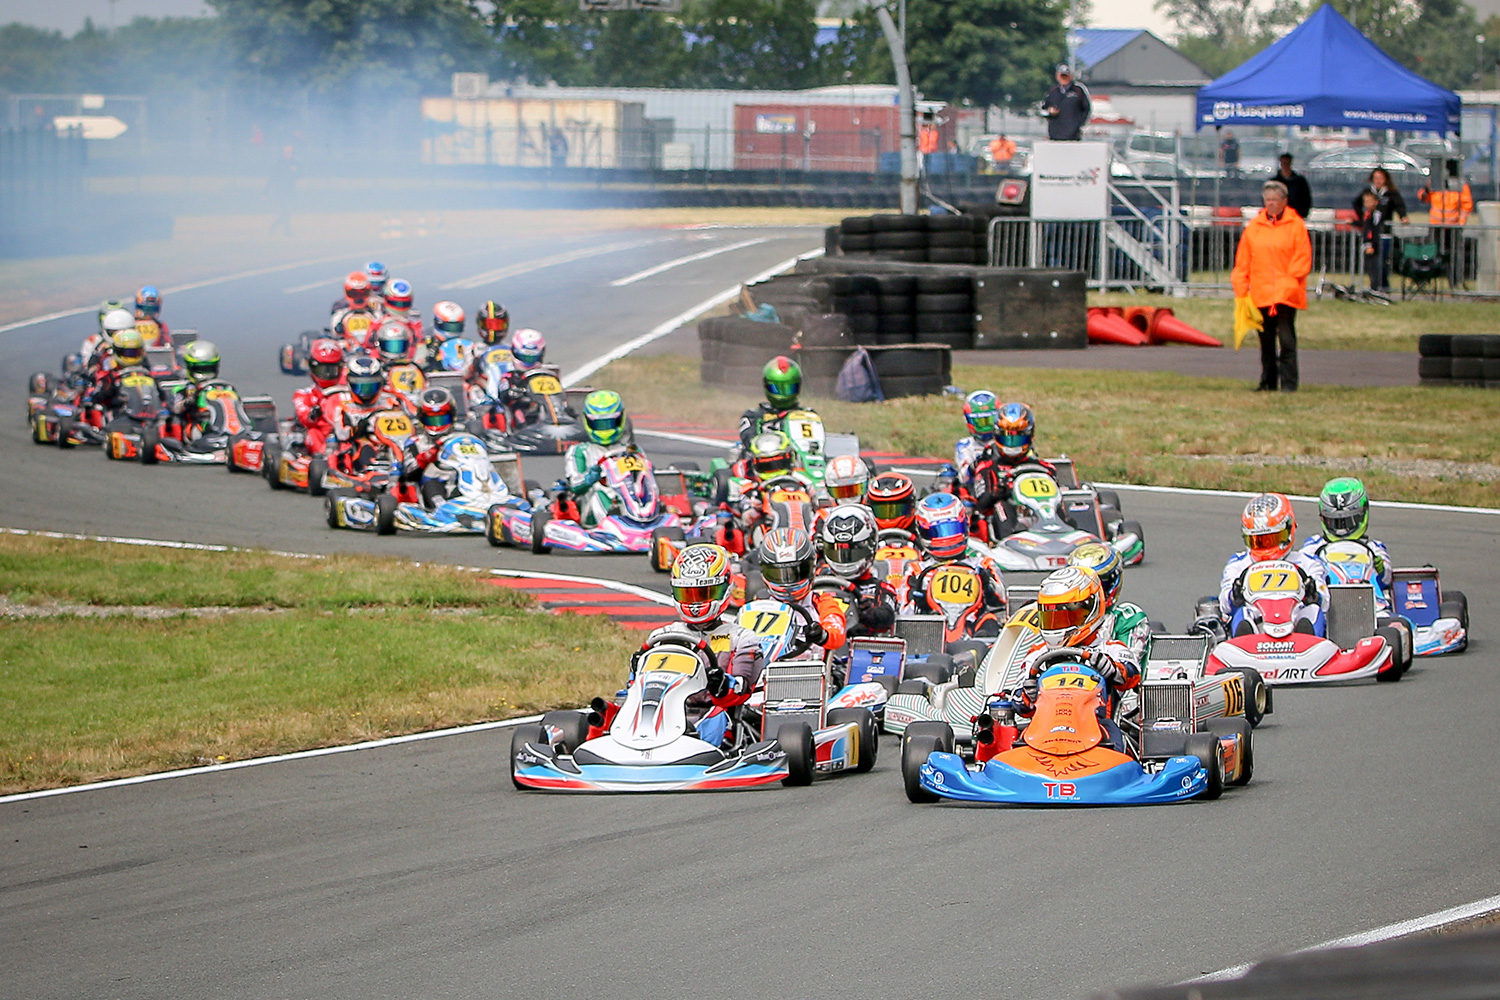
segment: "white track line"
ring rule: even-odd
[[[635,428],[634,433],[638,435],[647,435],[664,439],[716,448],[726,448],[734,445],[738,442],[727,440],[723,440],[673,432]]]
[[[322,279],[304,284],[283,289],[283,294],[289,295],[303,293],[323,288],[331,289],[339,285],[341,279]]]
[[[768,242],[774,237],[760,237],[700,252],[669,261],[616,280],[610,283],[612,287],[623,287],[685,265],[751,246]]]
[[[1350,935],[1293,951],[1292,955],[1327,950],[1358,947],[1412,936],[1453,924],[1463,923],[1500,911],[1500,894],[1477,901],[1371,930]],[[1178,985],[1238,979],[1250,970],[1255,963],[1245,963],[1193,978]]]
[[[494,576],[522,579],[538,579],[592,584],[616,591],[640,597],[662,605],[675,605],[674,601],[665,595],[645,588],[620,582],[603,579],[545,572],[519,571],[494,569],[487,571]]]
[[[660,238],[649,239],[587,247],[493,270],[440,285],[440,290],[473,289],[538,270],[597,256],[646,246],[660,242]]]
[[[659,325],[648,332],[586,363],[563,377],[563,386],[570,387],[589,377],[601,368],[668,334],[712,309],[729,301],[739,294],[743,285],[759,282],[794,267],[799,261],[821,256],[825,250],[819,248],[778,263],[744,282],[732,286]]]

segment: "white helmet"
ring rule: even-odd
[[[128,310],[121,308],[112,310],[105,314],[102,321],[102,327],[106,336],[113,340],[114,335],[128,329],[135,329],[136,319]]]
[[[873,561],[879,529],[872,511],[867,506],[857,503],[846,503],[833,508],[824,515],[820,531],[822,551],[830,569],[838,576],[848,579],[858,578],[867,570]]]
[[[862,459],[853,455],[840,455],[831,459],[827,464],[823,481],[826,490],[835,503],[859,502],[863,499],[870,476],[868,467]]]

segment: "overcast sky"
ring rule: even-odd
[[[107,27],[111,22],[111,6],[116,24],[123,24],[137,16],[195,16],[209,13],[207,6],[200,0],[117,0],[113,5],[107,0],[0,0],[0,24],[17,21],[73,33],[82,28],[86,17],[92,17],[96,24]],[[1099,0],[1094,5],[1093,25],[1100,27],[1147,27],[1169,40],[1174,26],[1154,10],[1153,0]]]

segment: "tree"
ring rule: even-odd
[[[743,89],[799,89],[833,81],[821,77],[816,43],[815,6],[808,0],[689,0],[683,12],[700,87]]]

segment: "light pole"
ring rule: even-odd
[[[918,163],[916,139],[914,98],[902,29],[894,22],[889,7],[891,0],[872,0],[872,5],[890,49],[897,78],[899,127],[901,160],[900,199],[901,214],[916,214],[918,209]]]
[[[1486,36],[1482,34],[1475,35],[1476,47],[1476,71],[1475,75],[1476,89],[1482,89],[1484,59],[1483,50],[1483,46],[1486,40]]]

